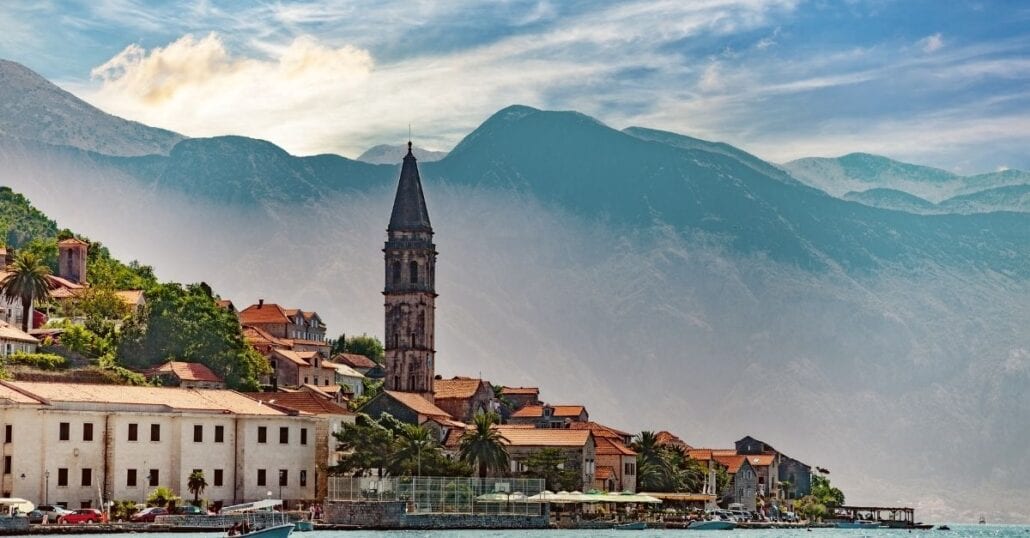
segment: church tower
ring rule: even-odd
[[[409,140],[408,151],[404,159],[390,221],[387,231],[388,237],[383,250],[385,261],[385,342],[386,390],[416,393],[433,402],[435,340],[434,336],[435,272],[436,251],[432,239],[433,235],[417,166]]]

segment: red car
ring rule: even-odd
[[[59,517],[58,523],[63,524],[89,524],[106,522],[105,514],[99,510],[95,509],[79,509],[70,514]]]
[[[151,523],[155,522],[156,516],[169,514],[166,509],[158,507],[148,507],[134,514],[130,517],[130,522]]]

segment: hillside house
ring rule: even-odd
[[[4,321],[0,321],[0,356],[5,358],[17,352],[30,353],[36,353],[40,341],[32,335],[24,332],[19,328]]]
[[[157,378],[163,386],[167,386],[197,389],[225,389],[224,380],[204,365],[199,363],[171,361],[150,370],[145,374],[149,378]]]
[[[587,422],[590,418],[584,406],[576,405],[545,405],[530,405],[513,412],[508,422],[517,425],[531,425],[537,428],[566,428],[570,422]]]
[[[479,412],[497,412],[497,408],[492,387],[489,382],[483,380],[464,377],[455,377],[451,379],[437,379],[434,383],[434,404],[445,411],[453,418],[460,421],[471,422],[474,415]]]

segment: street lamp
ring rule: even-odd
[[[50,474],[49,470],[46,470],[44,474],[45,476],[45,499],[44,504],[49,505],[48,495],[49,493],[49,480]]]

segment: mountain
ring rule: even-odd
[[[953,197],[941,202],[939,206],[950,212],[963,213],[970,213],[992,211],[1005,211],[1030,212],[1030,184],[1014,185],[989,189],[970,194]]]
[[[858,192],[853,191],[844,194],[841,198],[844,200],[857,202],[868,206],[894,210],[925,214],[944,212],[935,204],[926,200],[899,190],[884,188],[876,188]]]
[[[478,375],[503,384],[539,386],[548,402],[585,404],[595,419],[629,431],[669,429],[697,446],[726,446],[751,434],[810,464],[828,467],[852,504],[896,502],[915,505],[922,519],[970,520],[983,511],[993,521],[1024,519],[1029,498],[1021,479],[1030,474],[1030,430],[1012,426],[1030,421],[1030,328],[1030,214],[924,215],[867,207],[791,181],[777,168],[733,147],[640,128],[620,132],[582,114],[512,106],[495,113],[438,162],[419,163],[437,246],[437,371],[442,375]],[[166,154],[127,157],[0,135],[0,182],[26,194],[41,210],[82,233],[105,238],[113,255],[153,262],[166,280],[207,283],[240,305],[263,298],[318,311],[333,332],[382,334],[382,246],[400,164],[375,165],[333,156],[295,157],[266,142],[238,137],[183,140]]]
[[[356,160],[372,164],[395,164],[407,153],[407,145],[396,145],[380,144],[368,149],[359,156]],[[446,156],[447,152],[427,150],[416,146],[412,148],[413,153],[418,160],[423,163],[436,161],[440,160]]]
[[[172,147],[185,137],[176,133],[125,120],[103,112],[58,87],[29,69],[17,63],[0,59],[0,134],[58,145],[63,145],[111,155],[126,156],[168,153]]]
[[[1021,184],[1030,184],[1030,173],[1014,170],[970,176],[963,176],[937,168],[906,163],[880,156],[863,153],[854,153],[835,158],[802,158],[782,165],[789,173],[803,182],[838,197],[848,192],[860,192],[875,188],[886,188],[904,192],[935,203],[951,197],[1002,186]]]

